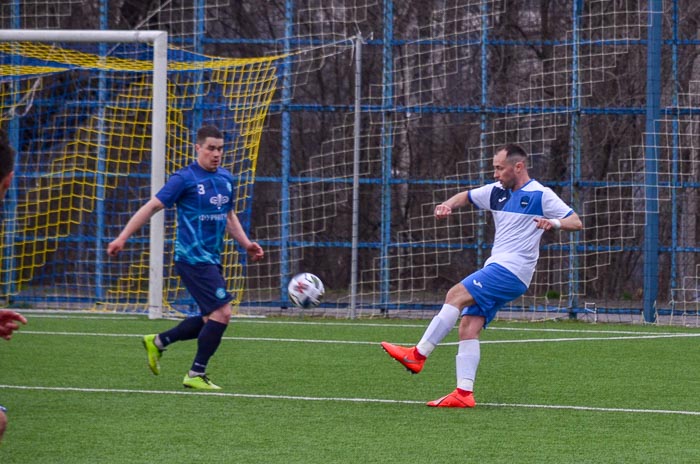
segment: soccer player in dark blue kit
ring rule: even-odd
[[[183,283],[198,305],[201,316],[187,318],[170,330],[157,334],[146,335],[143,339],[151,371],[157,376],[160,372],[160,359],[165,348],[174,342],[194,339],[198,339],[197,350],[192,366],[183,381],[184,387],[217,391],[221,388],[209,380],[206,371],[208,362],[218,347],[232,315],[231,301],[233,297],[226,289],[226,283],[222,273],[221,257],[224,236],[227,232],[245,249],[253,262],[263,258],[264,252],[260,245],[248,238],[233,210],[235,202],[233,196],[234,179],[230,172],[220,167],[224,149],[223,134],[215,126],[204,126],[198,130],[195,146],[197,157],[195,162],[173,174],[159,192],[137,211],[128,222],[119,236],[108,245],[107,253],[113,257],[123,250],[128,238],[149,221],[154,214],[167,207],[177,205],[177,238],[175,246],[175,267]]]

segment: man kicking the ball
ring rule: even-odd
[[[551,190],[530,177],[527,170],[527,153],[519,145],[509,144],[498,150],[493,160],[495,182],[457,194],[435,208],[434,214],[437,219],[446,218],[455,209],[471,203],[478,208],[491,211],[496,225],[492,253],[483,268],[467,276],[448,291],[443,306],[428,326],[418,344],[413,347],[402,347],[385,342],[380,345],[392,357],[414,374],[421,372],[427,358],[450,331],[460,317],[459,332],[459,346],[456,358],[457,389],[447,395],[426,404],[432,407],[447,407],[464,408],[476,406],[473,388],[480,357],[480,333],[495,316],[500,308],[524,294],[529,286],[538,260],[540,239],[545,231],[556,229],[575,231],[583,229],[579,216]]]

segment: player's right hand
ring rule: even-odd
[[[109,244],[107,248],[107,254],[110,256],[117,256],[117,254],[123,250],[124,246],[124,241],[118,238],[109,243]]]
[[[444,204],[440,204],[435,207],[435,209],[434,214],[437,219],[441,219],[446,217],[450,215],[452,211],[450,207]]]

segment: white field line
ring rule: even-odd
[[[430,322],[427,321],[421,324],[393,324],[371,323],[341,322],[336,322],[292,321],[255,320],[240,319],[233,323],[238,324],[242,323],[249,324],[271,324],[294,325],[329,326],[353,326],[364,327],[387,328],[426,328]],[[509,331],[565,333],[588,333],[621,334],[628,334],[639,335],[640,331],[602,330],[562,329],[522,327],[490,327],[484,330],[488,332],[495,331]],[[656,332],[654,334],[674,334],[678,332]]]
[[[700,333],[689,334],[685,333],[669,334],[650,334],[642,335],[638,333],[638,335],[606,337],[605,336],[595,337],[545,338],[510,340],[481,340],[481,344],[531,343],[595,341],[614,341],[648,339],[679,338],[700,337]],[[378,344],[378,341],[321,340],[317,339],[280,338],[266,337],[223,337],[223,340],[246,341],[253,341],[297,343],[372,345]],[[21,330],[14,335],[39,335],[64,336],[109,337],[142,337],[142,335],[136,334],[97,333],[79,332],[64,332]],[[441,345],[457,345],[459,342],[448,342]],[[399,344],[411,345],[413,341]],[[601,332],[590,332],[599,334]]]
[[[112,389],[90,388],[7,385],[0,384],[0,389],[88,393],[127,394],[164,395],[189,396],[211,396],[232,398],[263,399],[302,401],[365,403],[401,404],[424,405],[425,401],[364,398],[320,397],[281,395],[271,395],[217,392],[181,391],[157,390],[122,389]],[[700,416],[700,411],[668,410],[624,408],[610,408],[564,405],[548,405],[508,403],[478,403],[478,406],[485,407],[516,408],[541,409],[571,410],[597,412],[608,412],[650,414],[681,415]]]
[[[407,328],[426,328],[429,321],[419,324],[396,324],[361,322],[332,322],[327,320],[321,321],[311,321],[269,320],[262,317],[234,316],[231,324],[260,324],[283,325],[319,326],[368,327],[396,329]],[[557,333],[568,333],[623,334],[640,335],[640,331],[566,329],[519,327],[488,327],[487,332],[500,331],[511,331]],[[86,312],[75,314],[49,314],[50,310],[39,313],[33,313],[31,318],[79,319],[86,320],[94,319],[121,320],[142,320],[146,316],[137,316],[94,314]],[[660,335],[676,335],[678,332],[657,332],[649,334]],[[180,318],[163,318],[163,320],[183,320]]]

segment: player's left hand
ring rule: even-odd
[[[542,229],[546,231],[552,230],[556,229],[556,228],[553,223],[549,220],[544,218],[534,218],[533,220],[536,224],[537,229]]]
[[[264,256],[264,251],[260,245],[256,242],[252,242],[246,249],[249,256],[252,261],[255,262],[262,260]]]

